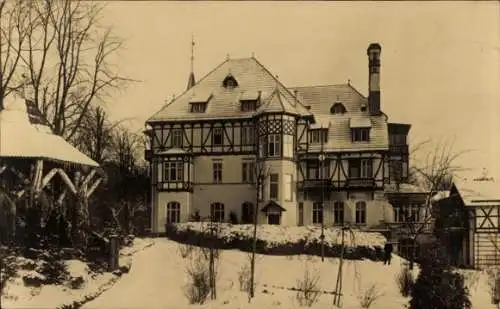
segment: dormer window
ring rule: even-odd
[[[241,110],[245,112],[251,111],[255,111],[257,108],[257,101],[255,100],[244,100],[246,101],[241,101]]]
[[[328,138],[328,130],[326,129],[314,129],[309,131],[309,140],[311,144],[324,144],[327,142]]]
[[[370,128],[353,128],[351,129],[352,133],[352,141],[355,142],[364,142],[369,141],[370,137],[369,135],[370,131]]]
[[[191,112],[194,113],[204,113],[206,110],[207,103],[205,102],[197,102],[195,103],[190,103],[191,107]]]
[[[331,114],[342,114],[346,113],[346,109],[344,105],[340,102],[337,102],[333,104],[330,110]]]
[[[235,78],[230,74],[224,79],[223,83],[223,87],[227,89],[227,90],[231,90],[238,86],[238,84]]]

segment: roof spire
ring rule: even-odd
[[[192,35],[191,44],[191,48],[190,67],[190,76],[189,74],[187,89],[189,89],[195,85],[196,81],[195,82],[194,69],[194,45],[195,47],[194,35]]]

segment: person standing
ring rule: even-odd
[[[387,241],[384,247],[384,265],[390,265],[391,263],[392,256],[392,252],[393,248],[392,243],[388,242]]]

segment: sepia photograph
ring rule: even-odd
[[[0,0],[0,309],[301,309],[499,309],[500,299],[500,1],[288,1]]]

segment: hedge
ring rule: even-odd
[[[212,241],[208,231],[200,231],[193,229],[180,229],[175,225],[166,225],[166,237],[181,244],[193,245],[203,247],[209,247],[212,245],[219,249],[235,249],[251,253],[253,238],[247,235],[233,231],[231,231],[230,236],[221,236],[217,237]],[[304,254],[308,255],[321,256],[321,243],[319,239],[306,239],[302,238],[292,242],[290,241],[279,243],[270,243],[261,239],[257,239],[256,252],[264,255],[297,255]],[[368,245],[360,245],[350,246],[348,245],[344,247],[344,259],[357,260],[368,259],[374,261],[379,261],[383,260],[383,247],[379,245],[366,246]],[[325,257],[340,257],[341,253],[341,244],[332,244],[325,241],[324,248]]]

